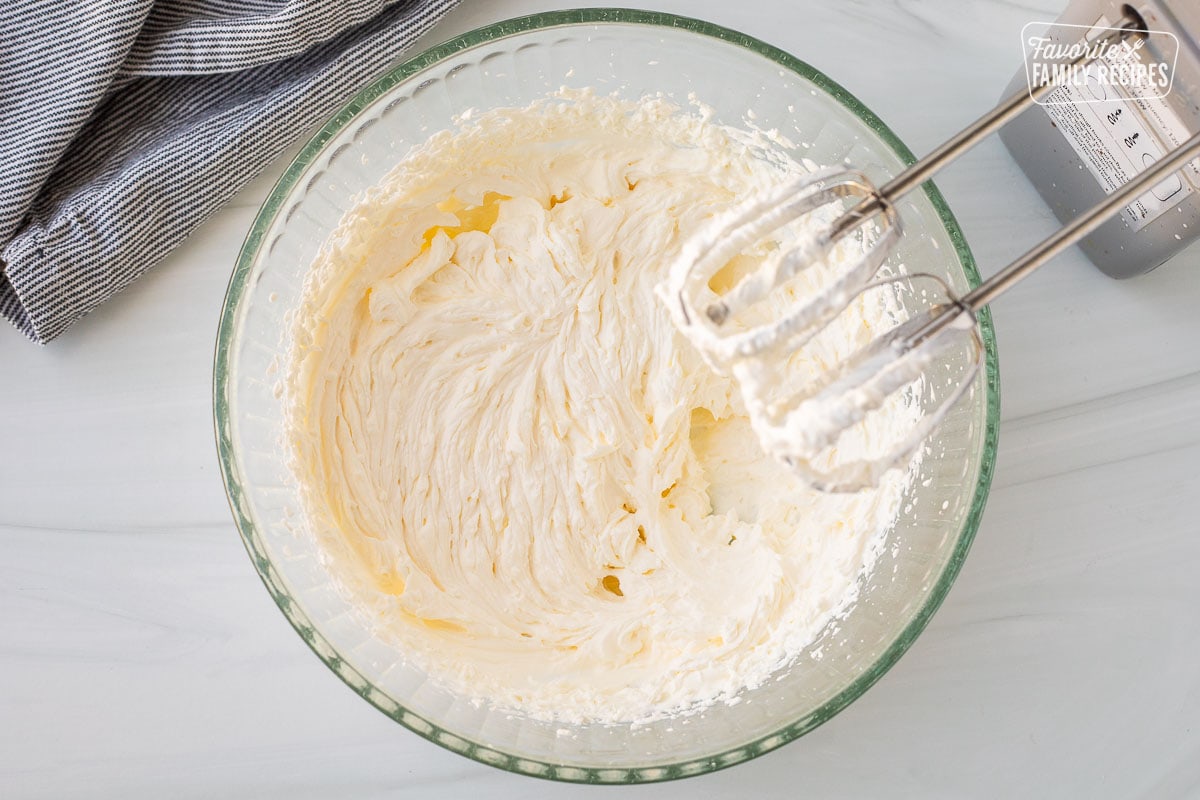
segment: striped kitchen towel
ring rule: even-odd
[[[33,340],[46,343],[157,262],[294,141],[390,64],[454,5],[455,0],[12,0],[0,4],[0,312]]]

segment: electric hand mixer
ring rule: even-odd
[[[902,231],[895,202],[1057,87],[1050,83],[1011,97],[879,189],[859,171],[826,169],[786,183],[726,215],[687,245],[661,292],[677,323],[715,368],[729,370],[740,381],[753,426],[763,446],[812,486],[827,491],[853,491],[877,484],[882,473],[907,462],[970,386],[985,357],[975,317],[978,310],[1200,154],[1199,133],[970,292],[958,298],[938,277],[921,273],[880,278],[876,276]],[[946,300],[898,324],[810,384],[794,390],[783,378],[789,356],[823,330],[862,293],[893,281],[933,281]],[[832,464],[826,456],[852,427],[880,408],[890,397],[919,379],[934,359],[954,347],[967,348],[968,365],[955,385],[879,456]],[[827,206],[843,207],[855,202],[826,229],[764,262],[719,296],[709,282],[732,258],[786,225]],[[828,255],[852,236],[863,253],[834,275],[816,294],[790,302],[781,315],[763,324],[743,324],[741,317],[800,272],[827,259]],[[1108,35],[1095,41],[1102,46],[1146,34],[1140,19],[1126,16]],[[1087,63],[1088,53],[1071,64]]]

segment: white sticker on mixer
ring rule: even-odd
[[[1162,97],[1133,86],[1116,86],[1097,80],[1088,80],[1084,86],[1064,85],[1047,95],[1046,112],[1106,193],[1111,193],[1142,172],[1191,136],[1187,127]],[[1200,158],[1165,179],[1123,209],[1123,216],[1136,232],[1178,204],[1200,185]],[[1096,24],[1097,28],[1106,26],[1108,21],[1101,19]],[[1110,67],[1115,57],[1104,60]],[[1100,65],[1092,64],[1087,69],[1097,69]]]

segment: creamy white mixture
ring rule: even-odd
[[[760,449],[733,380],[713,372],[677,330],[655,292],[683,241],[723,207],[801,170],[798,165],[760,158],[760,141],[658,100],[630,103],[579,92],[478,116],[422,145],[350,212],[315,264],[300,307],[285,381],[286,427],[307,518],[344,590],[376,633],[443,686],[503,709],[558,720],[638,721],[729,699],[791,661],[856,594],[856,578],[870,565],[897,510],[908,475],[893,471],[873,490],[841,496],[815,493]],[[892,316],[886,301],[866,300],[816,341],[798,369],[819,370],[860,346]],[[852,449],[918,412],[897,403],[847,440]]]

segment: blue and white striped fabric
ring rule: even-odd
[[[14,0],[0,4],[0,312],[33,340],[46,343],[153,265],[301,135],[330,114],[358,88],[389,65],[458,0]]]

